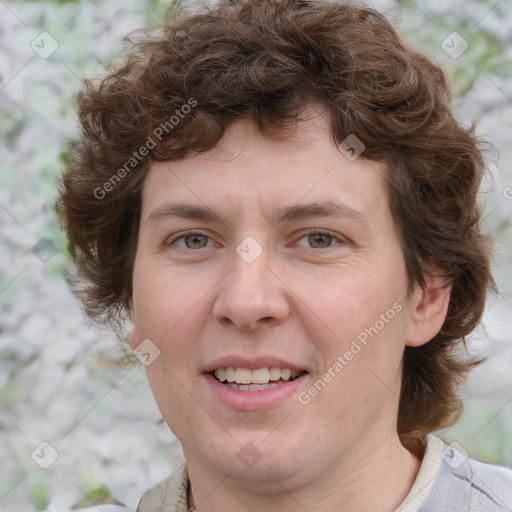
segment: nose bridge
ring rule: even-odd
[[[272,258],[268,247],[263,247],[257,240],[250,236],[244,239],[236,248],[236,253],[233,258],[233,274],[231,277],[236,285],[247,288],[244,295],[255,297],[265,293],[265,285],[270,271],[268,267],[272,264]]]
[[[288,313],[288,305],[280,282],[270,269],[274,266],[271,251],[262,245],[255,238],[248,236],[236,248],[232,257],[232,266],[222,283],[220,291],[214,306],[214,316],[220,321],[226,322],[228,320],[242,328],[254,328],[260,320],[277,319],[284,319]]]

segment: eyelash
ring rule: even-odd
[[[313,229],[303,233],[299,240],[309,235],[325,235],[330,237],[342,244],[347,243],[340,236],[335,233],[328,230],[317,230]],[[207,239],[211,240],[211,237],[202,233],[194,231],[188,231],[173,239],[173,240],[168,243],[165,243],[165,246],[168,247],[174,245],[176,241],[189,237],[196,235],[207,238]],[[307,247],[310,249],[317,250],[324,250],[329,249],[334,246],[330,246],[325,248],[321,248]],[[193,251],[197,251],[206,247],[202,247],[198,249],[191,249],[186,247],[182,247],[182,249]]]

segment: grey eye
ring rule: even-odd
[[[333,237],[327,234],[317,233],[319,234],[314,234],[308,235],[308,240],[311,244],[312,242],[312,247],[317,248],[326,248],[330,246],[333,240]]]
[[[198,234],[194,234],[196,235],[191,235],[182,237],[185,243],[185,246],[190,249],[196,249],[201,248],[206,246],[207,241],[208,237]],[[201,242],[203,241],[204,243]]]

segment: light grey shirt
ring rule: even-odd
[[[409,493],[395,512],[512,512],[512,469],[499,465],[480,462],[467,456],[462,449],[455,444],[449,445],[430,434],[427,438],[427,447],[416,479]],[[182,462],[170,477],[145,493],[140,501],[137,512],[190,512],[188,500],[189,479],[185,462]]]

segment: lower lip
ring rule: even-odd
[[[230,387],[217,381],[211,374],[203,374],[213,392],[220,401],[231,408],[241,410],[253,410],[269,408],[277,404],[281,401],[293,395],[299,387],[307,374],[304,374],[292,381],[280,384],[276,387],[258,391],[244,391],[230,388]]]

